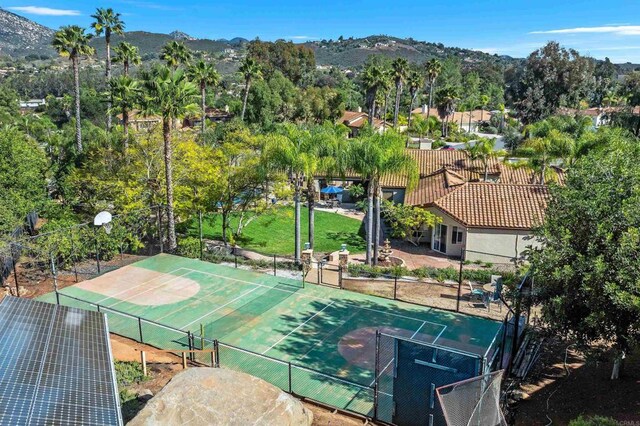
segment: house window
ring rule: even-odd
[[[454,244],[461,244],[463,240],[463,232],[459,227],[455,226],[454,226],[452,230],[452,234],[451,243]]]

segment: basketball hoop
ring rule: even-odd
[[[106,211],[102,211],[95,216],[94,221],[94,226],[100,226],[104,229],[107,234],[110,234],[112,227],[112,215]]]
[[[113,226],[112,222],[108,222],[103,225],[104,231],[105,229],[106,234],[110,234]]]

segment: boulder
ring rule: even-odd
[[[166,425],[187,424],[191,426],[204,425],[279,425],[306,426],[312,423],[313,415],[301,402],[285,392],[261,379],[245,374],[222,368],[190,368],[174,376],[161,391],[157,393],[128,425],[134,426],[147,425]]]

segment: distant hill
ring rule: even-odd
[[[403,57],[412,62],[421,63],[431,58],[443,59],[449,56],[455,56],[467,63],[489,62],[506,64],[522,62],[522,59],[505,56],[494,55],[474,50],[445,46],[441,43],[418,41],[411,38],[405,39],[382,35],[375,35],[362,38],[352,38],[328,41],[324,40],[304,43],[309,47],[314,50],[317,64],[322,65],[330,65],[345,68],[356,68],[362,66],[369,55],[376,54],[382,55],[392,58]]]
[[[5,55],[15,57],[20,57],[30,55],[39,55],[52,56],[56,54],[50,45],[54,31],[33,21],[0,8],[0,55]]]
[[[132,32],[127,32],[122,36],[116,35],[112,36],[112,45],[114,46],[124,40],[138,47],[143,60],[147,60],[157,58],[162,46],[171,41],[177,39],[183,41],[189,49],[212,53],[218,53],[223,51],[227,48],[237,48],[248,40],[240,38],[229,40],[220,40],[198,39],[192,37],[186,34],[175,31],[170,34],[166,34],[137,31]],[[105,45],[104,37],[98,37],[91,40],[91,45],[96,48],[98,56],[104,55]]]

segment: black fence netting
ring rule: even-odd
[[[444,425],[445,421],[435,391],[439,387],[477,376],[484,370],[484,361],[482,356],[436,345],[406,339],[381,333],[377,333],[377,345],[375,391],[376,399],[375,406],[376,418],[388,423],[403,425]]]

